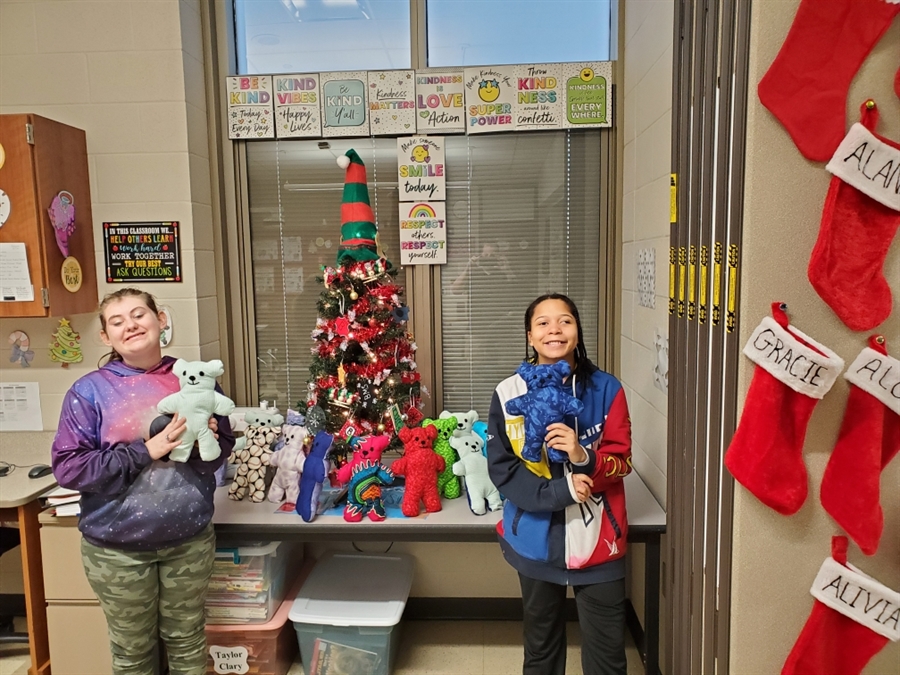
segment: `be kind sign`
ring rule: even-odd
[[[272,91],[272,76],[239,76],[227,78],[229,139],[252,139],[275,138],[274,127]]]
[[[443,139],[439,137],[425,137],[397,138],[399,201],[404,202],[418,200],[445,200],[445,157]]]

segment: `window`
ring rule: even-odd
[[[269,141],[248,143],[249,203],[257,351],[258,395],[260,400],[275,401],[282,410],[306,399],[308,373],[313,343],[310,334],[315,327],[317,315],[316,303],[324,286],[316,281],[325,265],[335,266],[340,236],[340,211],[345,172],[336,164],[336,157],[353,147],[366,165],[371,205],[379,225],[379,241],[387,257],[396,263],[399,259],[399,224],[397,189],[396,141],[392,139],[331,139],[327,148],[320,148],[317,141]],[[396,281],[403,286],[405,280],[402,271]]]
[[[590,61],[604,61],[610,59],[610,0],[427,0],[427,62],[430,67]]]
[[[546,292],[561,292],[570,296],[578,306],[587,345],[597,345],[600,225],[599,189],[601,173],[599,145],[600,131],[565,131],[447,138],[448,210],[448,262],[441,270],[442,408],[453,411],[476,410],[486,419],[494,387],[512,373],[525,356],[524,311],[530,302]]]
[[[235,0],[235,30],[237,45],[238,74],[266,74],[410,68],[411,63],[410,36],[410,0]]]

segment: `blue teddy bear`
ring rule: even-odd
[[[521,455],[523,459],[532,462],[540,461],[547,429],[550,424],[562,422],[566,415],[577,415],[583,411],[584,404],[573,395],[568,385],[563,382],[570,373],[569,362],[560,361],[553,364],[543,365],[534,365],[524,361],[516,371],[526,383],[528,389],[525,394],[511,399],[506,403],[506,411],[512,415],[520,415],[524,417],[525,437]],[[548,459],[553,462],[562,462],[568,459],[567,454],[548,447]]]

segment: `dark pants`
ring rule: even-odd
[[[624,643],[625,619],[625,579],[617,581],[574,587],[574,591],[582,640],[581,654],[583,675],[626,675],[627,667]],[[565,612],[566,586],[532,579],[519,574],[523,598],[524,618],[523,626],[524,650],[523,675],[564,675],[566,668],[566,629]]]

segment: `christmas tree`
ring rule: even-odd
[[[80,342],[80,335],[72,329],[68,320],[63,317],[57,330],[53,335],[54,342],[50,346],[50,354],[51,360],[61,362],[63,368],[68,368],[70,363],[78,363],[82,361],[83,357]]]
[[[307,427],[313,434],[323,429],[337,436],[333,454],[339,458],[349,452],[348,442],[353,436],[396,433],[404,422],[414,423],[420,420],[420,378],[414,358],[416,346],[407,330],[408,310],[402,300],[403,289],[395,281],[397,269],[377,252],[377,227],[369,202],[365,166],[353,149],[337,160],[346,173],[341,212],[341,237],[336,266],[323,268],[324,287],[317,304],[319,317],[312,335],[315,342],[308,386]]]

